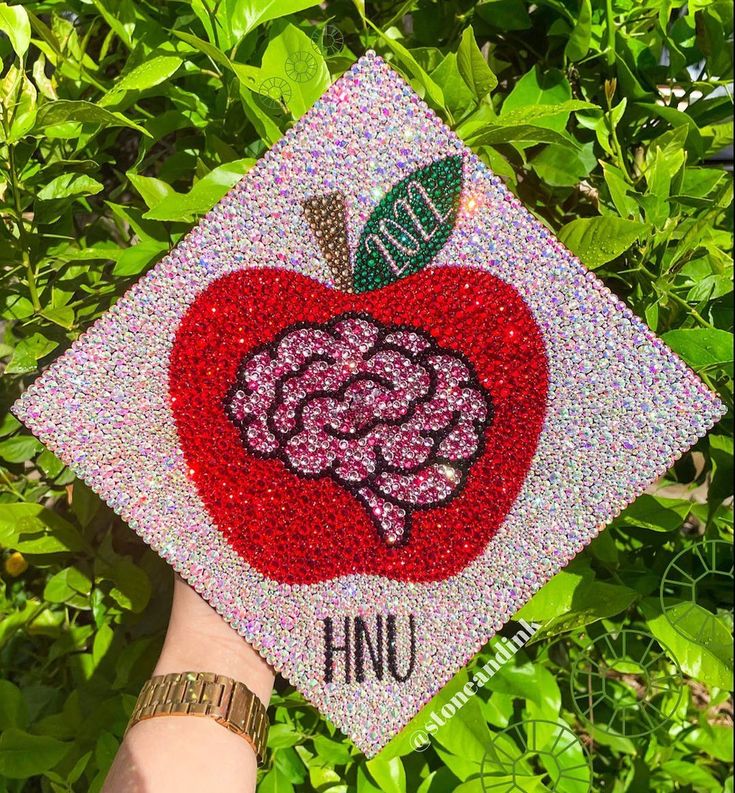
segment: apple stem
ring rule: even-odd
[[[338,191],[315,196],[304,200],[303,205],[305,216],[321,252],[329,268],[336,287],[342,291],[353,292],[353,275],[347,235],[346,203],[344,194]]]

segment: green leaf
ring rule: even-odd
[[[107,94],[101,98],[99,105],[103,107],[119,102],[127,91],[145,91],[162,83],[172,77],[181,66],[183,61],[179,56],[169,55],[162,55],[151,58],[121,77]]]
[[[733,764],[733,732],[732,727],[714,724],[703,724],[702,727],[694,729],[685,738],[686,743],[695,747],[713,757],[729,764]]]
[[[523,0],[484,0],[475,7],[475,13],[487,24],[503,32],[508,31],[525,30],[533,26],[528,11],[528,4]]]
[[[147,219],[166,221],[190,221],[210,210],[242,177],[255,164],[255,160],[246,158],[227,163],[214,169],[194,184],[188,194],[182,194],[172,191],[155,204],[143,217]],[[118,269],[122,267],[122,263],[118,262]]]
[[[380,756],[367,761],[365,765],[370,775],[376,782],[380,790],[384,793],[405,793],[406,789],[406,776],[404,767],[400,757],[395,757],[388,760],[384,759]]]
[[[272,749],[279,749],[294,746],[302,742],[302,736],[296,731],[295,726],[291,723],[276,723],[271,725],[268,734],[268,747]]]
[[[81,527],[85,528],[89,525],[99,509],[101,505],[101,501],[98,495],[81,479],[77,479],[74,483],[71,492],[71,507]]]
[[[507,124],[503,119],[498,122],[484,125],[478,132],[477,136],[468,141],[473,147],[514,143],[555,143],[564,147],[578,148],[578,144],[571,139],[551,129],[535,124]]]
[[[113,271],[113,275],[120,277],[126,277],[140,274],[152,261],[155,258],[168,249],[168,247],[165,243],[154,240],[145,240],[124,250],[118,258]]]
[[[316,0],[225,0],[225,4],[229,25],[233,38],[237,41],[263,23],[272,20],[310,8],[319,4]]]
[[[693,640],[675,628],[669,618],[662,611],[659,601],[653,598],[647,598],[641,602],[639,607],[646,618],[648,627],[652,635],[666,646],[679,664],[684,673],[711,687],[715,687],[728,691],[732,688],[733,670],[733,654],[731,637],[728,630],[724,630],[724,637],[720,639],[710,639],[707,645]]]
[[[675,107],[666,106],[655,103],[638,102],[637,106],[659,116],[675,128],[682,127],[686,127],[686,148],[697,158],[702,156],[704,152],[704,144],[701,133],[695,120],[688,114],[679,110]]]
[[[110,625],[105,623],[99,627],[94,637],[93,644],[92,655],[95,668],[102,663],[112,644],[114,637],[114,632]],[[110,763],[113,757],[109,757]]]
[[[20,689],[13,683],[8,680],[0,679],[0,732],[13,727],[23,728],[27,725],[28,719],[28,709]]]
[[[487,683],[487,688],[494,692],[497,692],[526,700],[529,704],[533,702],[533,709],[535,717],[555,721],[559,714],[561,706],[561,693],[558,685],[551,672],[539,663],[532,663],[521,654],[517,654],[512,660],[502,665],[498,671]],[[490,648],[497,646],[495,642],[491,642]]]
[[[498,84],[497,78],[488,65],[477,44],[471,24],[463,32],[457,54],[457,65],[462,78],[478,100],[485,98]]]
[[[344,765],[348,763],[351,757],[349,747],[343,743],[329,738],[323,735],[316,735],[313,740],[314,748],[317,753],[325,762],[331,766]]]
[[[629,183],[620,169],[606,162],[601,162],[604,178],[614,206],[620,216],[627,219],[638,219],[640,212],[639,205],[635,198],[636,192]]]
[[[472,146],[493,145],[518,142],[523,143],[555,143],[563,147],[577,151],[581,145],[564,130],[569,116],[573,112],[589,108],[589,103],[572,99],[555,103],[535,104],[516,104],[517,98],[507,110],[504,104],[499,115],[465,133],[465,137]],[[520,96],[526,93],[525,88]]]
[[[21,539],[15,542],[13,547],[18,551],[27,554],[44,554],[63,553],[79,551],[85,546],[80,534],[71,524],[67,524],[68,528],[63,530],[55,529],[54,532],[40,537],[35,537],[25,540]]]
[[[84,124],[93,124],[108,127],[120,126],[132,128],[151,138],[151,136],[145,129],[119,113],[110,111],[94,103],[81,100],[60,100],[44,104],[39,108],[33,129],[33,133],[40,133],[50,127],[72,122],[78,122]]]
[[[525,124],[531,124],[540,125],[549,123],[549,119],[554,118],[562,114],[567,116],[572,112],[587,110],[595,106],[581,100],[570,99],[563,101],[516,107],[508,107],[504,105],[497,120],[509,126]]]
[[[117,690],[127,686],[137,665],[141,664],[145,665],[147,658],[151,652],[151,646],[157,640],[153,637],[144,637],[127,644],[121,649],[115,665],[115,678],[112,684],[112,688]]]
[[[172,33],[179,38],[206,55],[215,63],[226,68],[232,68],[233,64],[225,54],[208,42],[190,33],[183,31],[173,30]]]
[[[127,175],[131,183],[141,196],[149,209],[158,205],[161,201],[167,197],[175,194],[177,192],[167,183],[160,179],[128,172]]]
[[[33,127],[37,113],[37,89],[24,73],[21,79],[21,90],[17,98],[7,139],[11,143],[19,141],[25,137]]]
[[[590,49],[591,35],[592,10],[590,0],[581,0],[580,10],[578,19],[565,47],[565,55],[571,62],[577,62],[581,60],[586,56]]]
[[[448,768],[442,767],[432,772],[427,776],[423,780],[415,793],[457,793],[464,785],[456,786],[457,779]],[[475,789],[474,793],[485,793],[480,787],[480,790]],[[473,793],[469,790],[465,793]],[[480,780],[473,780],[477,782]]]
[[[590,218],[578,218],[563,226],[559,232],[559,238],[589,269],[595,269],[616,258],[626,251],[648,231],[647,225],[639,222],[611,216],[601,216]]]
[[[43,445],[35,437],[26,435],[9,438],[0,442],[0,458],[5,461],[11,463],[18,463],[27,461],[33,458],[37,453],[43,449]]]
[[[75,320],[75,314],[74,309],[68,306],[59,306],[54,308],[46,308],[40,313],[43,317],[63,328],[70,329],[73,327]]]
[[[9,728],[0,735],[0,775],[12,779],[26,779],[32,776],[42,774],[57,765],[67,752],[70,745],[49,736],[33,735],[15,728]]]
[[[596,580],[590,568],[584,567],[576,571],[561,571],[542,587],[514,617],[514,619],[541,623],[544,627],[534,636],[534,641],[553,635],[558,635],[615,615],[625,610],[636,600],[638,593],[629,587],[615,585]]]
[[[663,334],[662,338],[671,349],[679,355],[696,371],[700,371],[709,367],[733,363],[733,334],[727,331],[713,328],[692,328],[690,329],[674,329]]]
[[[294,787],[292,783],[280,768],[276,767],[267,772],[258,784],[258,789],[259,793],[293,793]]]
[[[331,80],[328,68],[322,54],[315,48],[307,35],[294,25],[278,22],[271,28],[271,36],[263,56],[259,75],[261,83],[269,79],[285,80],[290,89],[283,99],[295,119],[301,117],[327,89]]]
[[[286,747],[274,754],[274,766],[280,770],[293,784],[301,784],[305,782],[307,774],[304,762],[298,753],[294,748]]]
[[[681,760],[667,760],[661,764],[661,770],[677,783],[690,789],[698,791],[711,791],[718,793],[722,792],[722,786],[719,780],[703,767],[699,765]]]
[[[19,430],[22,426],[19,420],[11,413],[7,412],[0,419],[0,437],[5,437]]]
[[[38,361],[58,347],[58,342],[45,338],[41,333],[35,333],[31,337],[21,340],[14,349],[13,354],[5,369],[5,374],[22,374],[36,371]]]
[[[678,530],[686,519],[692,507],[692,502],[688,499],[679,499],[662,497],[645,493],[640,496],[619,515],[614,521],[614,525],[639,527],[655,531],[669,532]]]
[[[431,73],[431,78],[441,88],[447,108],[457,117],[461,117],[467,109],[476,104],[475,96],[459,73],[456,53],[450,52],[445,57]]]
[[[86,547],[84,540],[75,527],[54,512],[36,503],[0,503],[0,544],[14,548],[24,553],[50,553],[62,551],[79,551]],[[27,536],[32,539],[18,539]]]
[[[395,185],[380,201],[363,227],[355,256],[354,287],[358,293],[378,288],[424,268],[440,250],[453,230],[459,207],[459,198],[462,185],[462,158],[456,155],[441,159],[415,171]],[[420,228],[413,223],[407,210],[408,206],[412,209]]]
[[[123,559],[113,566],[111,574],[114,585],[110,592],[111,597],[124,609],[137,613],[143,611],[151,596],[151,583],[145,571],[133,562],[127,559]]]
[[[85,174],[73,173],[62,174],[48,182],[37,194],[37,200],[49,200],[98,194],[103,188],[103,184]]]
[[[572,149],[552,144],[545,147],[536,155],[531,160],[532,167],[546,185],[557,186],[574,186],[587,177],[596,166],[596,160],[593,149],[593,145],[591,142],[578,149]]]
[[[132,50],[134,45],[133,38],[136,28],[136,16],[132,0],[125,0],[119,3],[108,0],[92,0],[94,5],[111,29],[120,39],[127,48]]]
[[[571,87],[564,73],[558,69],[550,69],[542,71],[538,65],[534,65],[527,73],[520,78],[503,102],[500,116],[507,118],[511,111],[527,113],[532,112],[536,115],[516,117],[514,123],[521,121],[532,121],[537,124],[560,132],[564,130],[570,114],[577,105],[566,104],[572,100]],[[544,115],[539,115],[538,107],[546,108]]]
[[[710,433],[708,437],[712,474],[708,494],[709,502],[719,503],[733,494],[733,437],[726,435],[721,435]]]
[[[240,98],[244,113],[263,141],[269,145],[275,144],[281,137],[281,130],[276,124],[264,111],[258,103],[263,101],[262,96],[259,96],[258,86],[251,85],[234,63],[233,69],[240,82]]]
[[[30,44],[31,34],[30,22],[26,11],[22,5],[9,5],[5,3],[0,3],[0,30],[8,36],[14,51],[19,58],[23,58]]]
[[[63,569],[51,577],[46,584],[43,595],[44,599],[52,603],[62,603],[80,594],[85,596],[89,595],[91,588],[91,580],[75,566]]]

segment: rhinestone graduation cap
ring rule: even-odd
[[[246,639],[367,754],[375,754],[528,599],[717,420],[724,410],[716,396],[546,230],[380,58],[370,53],[353,66],[194,229],[36,381],[13,408],[18,417],[113,508]]]

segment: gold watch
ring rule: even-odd
[[[226,676],[213,673],[197,672],[182,672],[155,676],[146,681],[140,693],[126,729],[126,733],[136,722],[157,716],[172,715],[189,715],[208,716],[247,740],[254,749],[259,763],[263,763],[268,731],[268,722],[266,709],[258,697],[242,683]]]

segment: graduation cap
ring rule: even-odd
[[[368,755],[375,754],[540,588],[717,421],[725,410],[717,397],[530,213],[382,59],[370,52],[351,68],[177,246],[87,331],[23,395],[12,410],[279,671]]]

